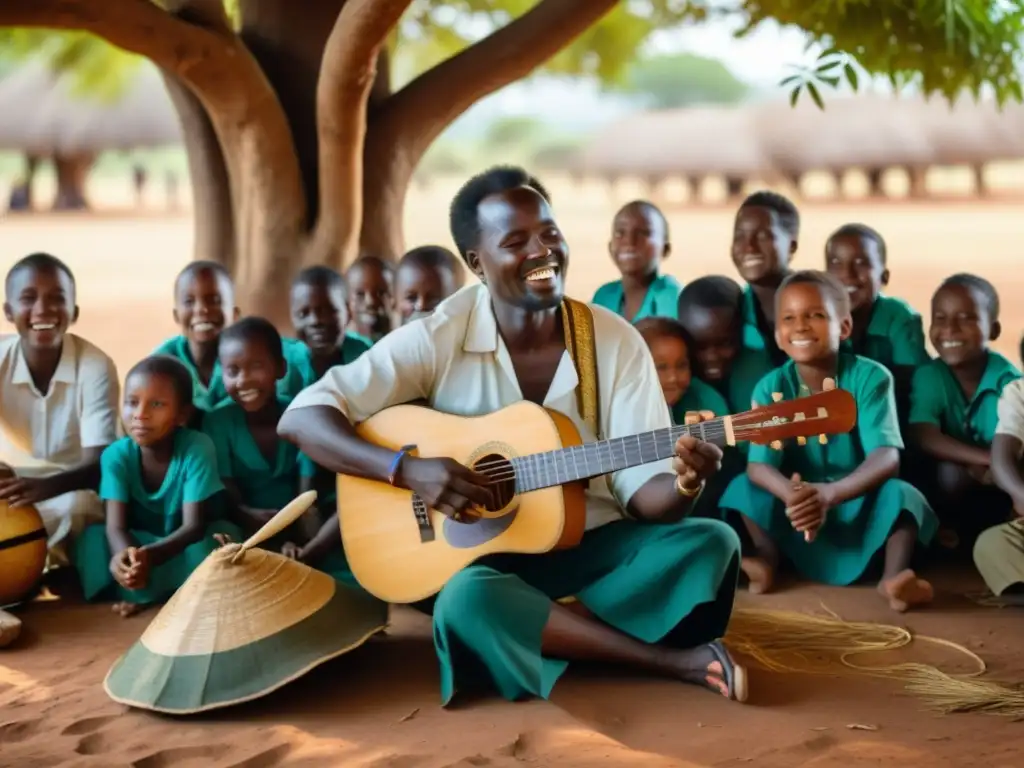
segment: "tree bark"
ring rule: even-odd
[[[194,258],[219,262],[233,272],[237,266],[237,255],[235,247],[235,224],[229,175],[219,140],[204,107],[195,95],[174,75],[164,72],[163,80],[178,114],[186,147],[193,200],[193,227],[194,235],[193,252]]]
[[[402,232],[405,196],[415,169],[425,152],[443,130],[481,98],[529,74],[615,7],[618,0],[541,0],[534,7],[497,31],[422,74],[381,104],[372,117],[367,136],[364,166],[374,171],[363,175],[364,218],[360,245],[363,250],[391,260],[400,257],[404,247]]]
[[[364,172],[363,159],[370,92],[376,82],[376,65],[387,36],[409,5],[411,0],[347,0],[334,25],[325,47],[317,93],[317,109],[320,177],[319,194],[321,212],[306,261],[311,263],[333,262],[342,265],[355,257],[364,213],[362,194]]]
[[[56,154],[52,158],[56,176],[57,187],[56,194],[52,208],[56,211],[67,211],[84,210],[89,208],[85,190],[88,174],[96,158],[94,154],[85,152],[72,154]]]

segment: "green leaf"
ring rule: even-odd
[[[791,107],[795,107],[798,101],[801,90],[801,88],[797,87],[792,90],[790,94],[789,101]]]
[[[824,110],[824,104],[820,94],[816,86],[812,82],[808,82],[806,87],[812,99],[819,109]]]
[[[817,79],[821,82],[828,84],[830,87],[834,88],[838,87],[840,80],[839,76],[819,76]]]
[[[850,62],[844,65],[844,72],[848,83],[853,91],[857,92],[859,85],[858,76],[855,68]]]
[[[804,77],[799,74],[796,74],[788,76],[779,82],[779,87],[784,87],[796,82],[804,82]]]

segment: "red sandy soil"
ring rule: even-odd
[[[388,637],[376,640],[259,701],[204,716],[177,719],[133,710],[108,700],[100,684],[109,666],[140,634],[153,613],[123,620],[112,615],[108,606],[85,606],[72,599],[31,605],[19,612],[27,626],[21,641],[0,654],[0,764],[6,768],[86,767],[263,768],[271,766],[343,766],[347,768],[456,768],[516,766],[686,768],[751,765],[757,768],[900,766],[1019,768],[1021,726],[998,716],[967,714],[940,716],[930,712],[892,681],[752,672],[752,702],[739,706],[705,691],[670,681],[571,670],[556,688],[553,700],[510,703],[486,697],[447,711],[439,706],[437,669],[427,619],[407,608],[395,609]],[[824,605],[848,619],[908,624],[915,631],[960,642],[986,658],[993,676],[1005,680],[1024,680],[1021,613],[1017,610],[980,607],[961,594],[980,587],[967,573],[941,578],[939,603],[928,610],[900,617],[891,613],[870,587],[839,589],[804,586],[758,600],[742,595],[742,604],[815,612]],[[954,654],[920,647],[908,656],[964,672],[964,663]],[[878,728],[874,731],[851,729],[854,724]]]

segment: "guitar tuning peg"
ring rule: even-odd
[[[782,447],[782,442],[778,440],[775,440],[770,443],[770,447],[775,450],[781,450],[783,446]]]
[[[774,402],[779,402],[783,400],[783,393],[781,392],[773,392],[772,394],[772,398]]]
[[[836,383],[834,379],[830,377],[823,379],[823,391],[828,391],[836,389]]]
[[[819,437],[819,444],[824,445],[828,443],[828,439],[826,435],[824,434],[820,434]]]
[[[806,445],[807,442],[806,437],[802,436],[798,436],[797,439],[798,445],[802,446]]]

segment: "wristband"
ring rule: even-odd
[[[406,445],[396,452],[390,464],[388,472],[388,482],[391,486],[395,486],[398,472],[400,468],[402,461],[408,453],[416,449],[416,445]]]

